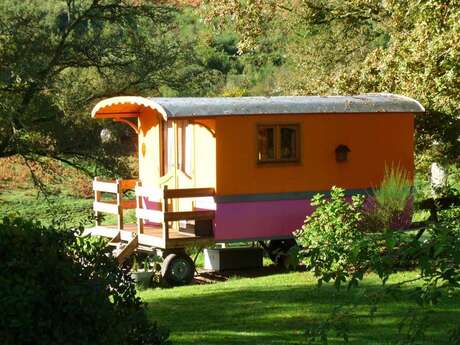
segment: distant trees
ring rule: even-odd
[[[90,105],[100,98],[123,94],[178,95],[325,94],[348,94],[370,92],[393,92],[417,98],[427,109],[427,114],[417,117],[416,123],[419,158],[446,163],[457,161],[460,154],[460,63],[460,5],[457,1],[431,0],[415,1],[345,0],[280,0],[207,0],[197,9],[178,8],[165,2],[113,0],[71,0],[28,2],[5,0],[0,5],[0,156],[21,155],[43,155],[61,158],[83,154],[98,159],[110,157],[102,152],[95,153],[101,124],[90,121],[87,115]],[[199,15],[207,20],[201,24]],[[211,31],[220,27],[219,33]]]
[[[88,114],[89,108],[97,99],[122,94],[139,94],[160,95],[162,86],[184,93],[206,79],[205,71],[194,58],[191,47],[181,40],[176,19],[178,9],[162,2],[114,0],[56,0],[18,2],[13,0],[5,0],[0,3],[0,157],[20,154],[26,157],[48,156],[60,159],[85,155],[101,160],[103,152],[96,152],[101,125],[90,121]]]
[[[234,28],[240,35],[239,50],[244,53],[260,49],[267,37],[283,35],[285,45],[281,48],[286,53],[287,61],[277,74],[274,93],[297,94],[348,94],[370,92],[391,92],[414,97],[426,107],[428,114],[417,117],[416,122],[418,152],[442,162],[456,162],[460,155],[460,4],[456,1],[426,0],[422,1],[338,0],[267,1],[253,0],[244,1],[234,0],[219,1],[211,0],[205,2],[205,15],[210,22],[217,22],[221,28]]]

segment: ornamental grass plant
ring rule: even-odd
[[[365,202],[363,213],[363,220],[361,226],[362,230],[368,232],[377,232],[389,230],[396,230],[406,228],[410,225],[412,214],[412,183],[408,173],[398,165],[385,166],[384,176],[379,188],[375,188]]]

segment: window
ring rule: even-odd
[[[163,124],[163,137],[162,141],[163,145],[163,153],[162,151],[163,159],[163,168],[162,175],[166,175],[169,172],[173,171],[174,167],[174,128],[172,123],[173,122],[169,121]]]
[[[261,163],[270,162],[295,162],[299,161],[299,125],[295,124],[279,124],[275,125],[259,125],[257,128],[257,162]]]
[[[186,174],[190,176],[192,174],[192,170],[193,128],[192,124],[186,121],[176,121],[177,134],[176,135],[172,121],[163,124],[163,131],[162,135],[163,151],[162,153],[163,157],[163,168],[162,175],[166,175],[168,173],[173,171],[176,167],[181,170]],[[177,165],[175,162],[175,150],[177,146]]]
[[[178,169],[182,170],[187,175],[191,176],[192,172],[192,151],[193,147],[192,143],[193,129],[192,125],[187,121],[177,121],[177,125],[178,135],[177,139],[178,143]]]

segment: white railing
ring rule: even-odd
[[[136,208],[136,200],[127,200],[123,198],[123,193],[129,189],[134,189],[138,180],[133,179],[125,180],[118,179],[113,181],[102,181],[96,176],[93,182],[94,198],[93,208],[95,212],[96,222],[96,226],[101,226],[101,213],[107,213],[117,215],[117,228],[122,231],[123,227],[123,220],[124,210]],[[104,200],[101,193],[115,194],[114,200]]]
[[[176,189],[170,189],[166,186],[161,189],[157,188],[143,187],[139,181],[136,185],[136,215],[137,219],[138,233],[142,234],[144,230],[144,222],[146,221],[161,224],[162,230],[162,237],[165,244],[169,239],[170,222],[174,222],[187,220],[202,221],[210,221],[215,218],[215,210],[174,211],[169,209],[170,200],[180,198],[208,198],[213,196],[215,192],[213,188],[198,188]],[[145,197],[149,202],[156,203],[160,206],[158,210],[144,208],[145,201]]]
[[[195,229],[197,224],[205,222],[211,222],[215,215],[215,204],[213,198],[215,193],[214,188],[200,188],[170,189],[166,186],[162,188],[154,188],[142,185],[140,181],[134,179],[126,180],[103,181],[96,177],[93,182],[94,198],[93,208],[96,216],[96,225],[101,227],[101,213],[107,213],[116,215],[117,219],[117,230],[124,230],[124,210],[131,209],[135,209],[137,221],[137,235],[144,234],[144,227],[149,222],[159,225],[162,229],[162,242],[165,246],[170,237],[169,234],[171,228],[175,229],[179,229],[179,222],[190,220],[195,221]],[[191,211],[184,211],[174,210],[172,206],[172,200],[181,198],[193,198],[193,206]],[[136,196],[135,200],[128,200],[123,198],[124,192],[129,189],[134,189]],[[107,194],[112,194],[111,198],[107,198]]]

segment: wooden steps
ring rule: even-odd
[[[114,246],[116,247],[120,245],[121,241],[121,233],[118,231],[116,235],[111,239],[107,245],[108,246]]]
[[[107,246],[114,247],[113,254],[117,260],[120,265],[131,255],[138,249],[139,242],[138,241],[138,237],[136,233],[132,233],[132,238],[124,242],[121,238],[121,234],[119,230],[116,235],[110,240]]]
[[[119,264],[121,264],[137,249],[138,245],[138,238],[136,234],[134,234],[132,239],[127,243],[125,247],[121,249],[116,257]]]

